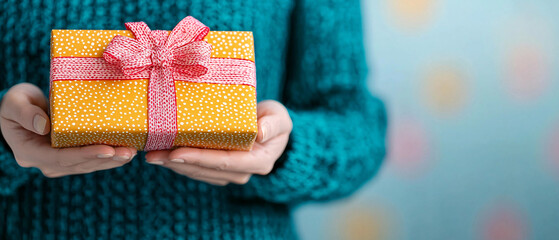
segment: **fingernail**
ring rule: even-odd
[[[113,155],[109,154],[98,154],[97,157],[99,158],[103,158],[104,159],[113,157]]]
[[[35,115],[33,121],[33,125],[36,132],[43,134],[45,129],[46,127],[46,119],[40,115]]]
[[[265,122],[261,127],[261,132],[262,132],[261,136],[262,136],[260,140],[261,142],[266,139],[267,131],[268,126],[267,125]]]
[[[121,161],[125,161],[130,159],[130,157],[124,156],[115,156],[114,155],[113,160]]]
[[[185,160],[181,159],[172,159],[169,161],[173,162],[178,163],[185,163]]]
[[[162,165],[165,163],[162,161],[152,161],[150,162],[146,162],[148,163],[156,165]]]

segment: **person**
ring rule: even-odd
[[[348,196],[375,175],[383,161],[385,151],[386,113],[382,102],[368,92],[366,85],[367,68],[365,61],[359,0],[285,0],[262,1],[257,0],[127,1],[122,0],[108,1],[47,0],[26,2],[9,1],[0,6],[1,57],[0,74],[2,81],[0,123],[3,139],[0,148],[0,239],[297,239],[297,234],[292,215],[293,208],[307,202],[332,200]],[[258,137],[253,150],[248,152],[187,148],[166,151],[138,152],[134,148],[99,145],[57,149],[50,147],[48,110],[49,38],[51,29],[122,29],[125,22],[145,21],[152,29],[170,29],[184,17],[191,14],[213,30],[250,31],[254,33],[258,88]]]

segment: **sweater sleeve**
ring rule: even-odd
[[[347,196],[355,191],[376,173],[383,160],[385,153],[385,136],[387,121],[383,103],[368,92],[366,82],[367,71],[363,45],[360,6],[358,0],[305,0],[297,3],[293,13],[290,49],[288,60],[288,71],[283,102],[288,109],[294,125],[286,151],[276,163],[272,172],[265,176],[253,176],[245,188],[257,196],[272,202],[293,204],[308,201],[320,201],[336,199]]]
[[[16,161],[12,151],[3,136],[3,134],[0,134],[0,196],[8,196],[15,193],[15,191],[29,179],[32,173],[37,173],[39,169],[31,168],[24,168],[19,166]],[[5,94],[10,88],[7,88],[0,91],[0,104]]]

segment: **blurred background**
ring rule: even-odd
[[[326,239],[416,239],[422,240],[453,239],[513,240],[528,239],[559,239],[559,0],[362,0],[366,48],[370,69],[369,88],[386,102],[389,113],[389,154],[385,165],[376,177],[350,198],[330,203],[304,205],[296,211],[298,228],[303,240]]]

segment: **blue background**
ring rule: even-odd
[[[305,205],[296,211],[298,229],[304,239],[509,239],[559,239],[559,0],[468,0],[362,0],[367,59],[370,67],[369,84],[371,91],[385,100],[390,118],[387,162],[376,177],[350,198],[329,203]]]

